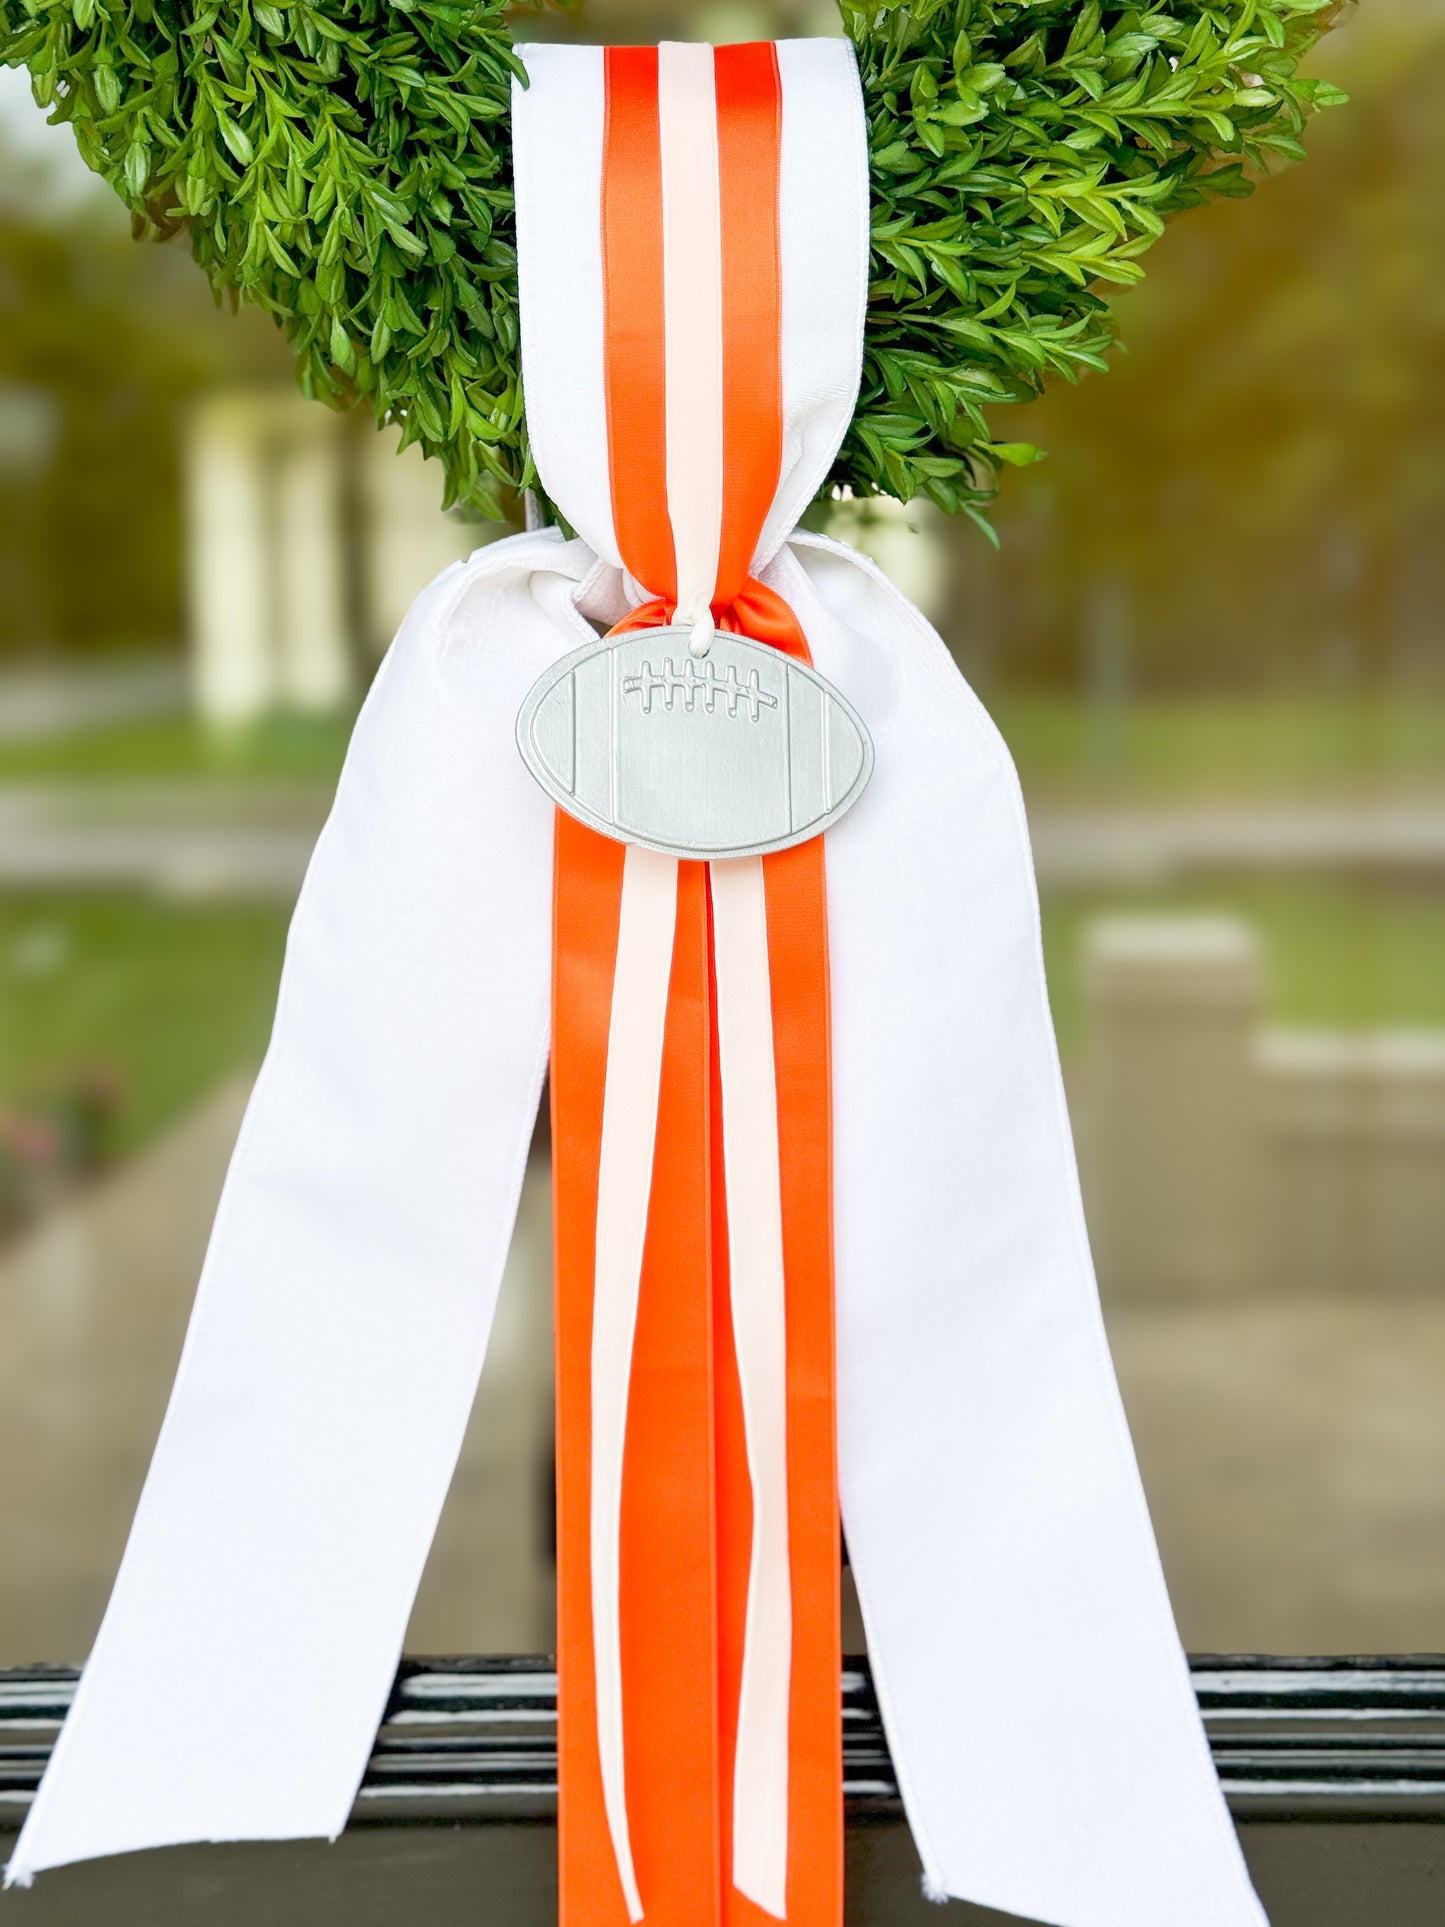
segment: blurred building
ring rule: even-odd
[[[279,709],[323,714],[354,702],[413,599],[440,571],[494,533],[441,514],[438,476],[415,446],[398,453],[396,429],[377,435],[368,426],[317,407],[291,388],[211,392],[190,411],[185,438],[186,552],[189,633],[196,707],[207,724],[235,728]]]

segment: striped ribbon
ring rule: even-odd
[[[776,855],[701,866],[618,845],[559,815],[555,865],[553,1109],[557,1231],[562,1920],[566,1927],[613,1927],[624,1918],[684,1927],[764,1916],[820,1927],[841,1922],[841,1788],[826,914],[822,840]],[[601,182],[605,385],[613,525],[625,567],[651,595],[621,626],[713,621],[809,659],[793,612],[747,572],[778,486],[783,440],[779,216],[782,91],[774,47],[609,49]]]

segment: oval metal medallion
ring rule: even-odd
[[[803,842],[834,824],[862,793],[871,773],[874,753],[868,732],[850,704],[818,673],[774,648],[720,631],[702,659],[690,655],[690,630],[674,625],[626,633],[584,646],[555,663],[534,685],[518,714],[517,737],[524,761],[545,792],[568,813],[602,834],[682,858],[709,860],[761,854]]]

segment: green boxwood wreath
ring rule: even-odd
[[[504,8],[494,0],[0,0],[0,63],[28,66],[38,99],[73,127],[83,158],[123,196],[141,237],[183,232],[219,294],[265,307],[291,337],[304,391],[342,407],[362,398],[444,465],[448,501],[496,515],[536,478],[529,458],[520,381],[508,115],[515,60]],[[1296,157],[1307,113],[1344,96],[1296,68],[1328,20],[1331,0],[1180,0],[1154,8],[1073,0],[842,0],[843,21],[858,51],[869,115],[873,210],[872,280],[860,404],[829,481],[860,494],[918,495],[976,516],[995,488],[999,463],[1033,460],[1035,449],[993,439],[984,411],[1103,365],[1114,334],[1100,285],[1137,281],[1140,257],[1172,214],[1212,198],[1247,194],[1256,175]]]

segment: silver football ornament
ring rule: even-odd
[[[851,705],[815,670],[747,637],[718,632],[701,658],[690,653],[690,629],[676,625],[630,632],[579,648],[552,666],[531,689],[518,716],[517,736],[523,760],[546,793],[569,814],[605,835],[681,858],[712,860],[762,854],[806,841],[835,823],[862,793],[871,773],[874,753],[868,732]]]

